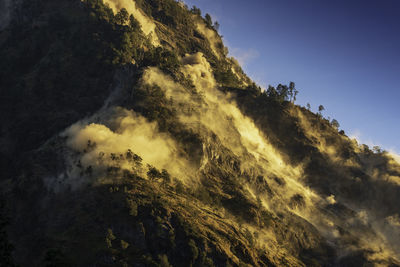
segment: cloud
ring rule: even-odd
[[[389,155],[398,163],[396,164],[400,164],[400,154],[399,154],[393,150],[389,150]]]
[[[253,60],[259,57],[260,55],[259,51],[255,49],[252,48],[244,50],[245,49],[237,48],[232,48],[231,50],[230,48],[230,53],[233,57],[237,59],[240,64],[240,65],[245,66],[251,62]]]
[[[356,139],[358,143],[359,142],[360,144],[361,136],[361,131],[357,129],[355,129],[351,131],[348,136],[350,137],[348,138],[355,139]]]
[[[178,84],[174,83],[171,78],[163,74],[155,68],[148,69],[143,76],[145,83],[158,86],[163,89],[167,97],[172,97],[178,106],[190,104],[197,107],[197,112],[188,114],[183,112],[178,115],[181,122],[196,130],[198,124],[215,133],[224,146],[231,150],[235,155],[244,159],[250,157],[260,164],[267,164],[266,168],[277,175],[285,177],[299,177],[301,172],[300,168],[292,167],[285,162],[280,154],[267,140],[267,139],[250,118],[246,116],[240,111],[235,102],[230,99],[230,97],[219,91],[216,87],[216,82],[213,75],[211,66],[201,52],[191,55],[186,55],[182,60],[183,66],[180,71],[194,84],[197,94],[193,95],[189,91]],[[202,96],[203,103],[201,105],[195,97]]]
[[[150,85],[157,85],[163,90],[167,98],[171,97],[177,111],[180,122],[190,128],[203,137],[203,157],[200,169],[206,169],[221,157],[225,157],[228,155],[215,148],[215,142],[209,143],[210,136],[215,136],[219,143],[231,152],[234,158],[240,159],[240,171],[251,175],[251,179],[255,180],[257,176],[261,175],[262,179],[272,179],[277,176],[284,181],[285,186],[277,186],[272,189],[280,196],[272,201],[263,193],[259,193],[255,187],[249,185],[249,195],[258,195],[263,202],[265,207],[281,208],[286,209],[287,203],[293,195],[301,195],[304,200],[305,206],[311,207],[313,202],[320,201],[319,197],[309,188],[301,183],[302,171],[302,166],[293,166],[285,161],[280,152],[269,143],[268,139],[252,120],[241,112],[234,101],[227,95],[218,90],[210,65],[201,52],[191,55],[186,55],[182,60],[183,65],[181,71],[187,79],[191,80],[195,88],[195,92],[176,83],[169,77],[156,68],[148,68],[143,75],[143,83]]]
[[[222,44],[222,40],[214,30],[208,28],[204,22],[202,18],[197,17],[197,15],[193,15],[194,19],[195,18],[197,30],[204,36],[207,38],[210,44],[211,49],[216,57],[219,59],[220,55],[218,51],[218,46]]]
[[[70,126],[63,134],[67,139],[66,143],[69,148],[78,153],[75,157],[78,157],[79,162],[83,169],[90,167],[95,172],[98,177],[105,177],[105,173],[109,166],[132,171],[133,165],[125,156],[129,150],[138,155],[143,159],[144,166],[148,164],[152,165],[159,169],[165,169],[174,176],[180,179],[185,180],[188,176],[193,175],[190,163],[181,157],[179,148],[175,141],[168,134],[159,132],[157,124],[149,121],[134,112],[121,108],[111,108],[103,114],[110,114],[104,117],[97,113],[96,117],[100,116],[100,122],[93,123],[83,121]],[[70,176],[78,176],[79,169],[75,167],[70,171]],[[145,177],[145,172],[140,172],[143,170],[135,170],[140,175]]]
[[[334,209],[342,207],[345,203],[340,192],[327,196],[320,195],[305,184],[302,165],[295,166],[286,161],[280,151],[269,142],[268,135],[260,130],[251,118],[244,115],[231,97],[218,89],[211,66],[202,53],[196,53],[191,55],[187,54],[181,60],[182,65],[180,71],[193,86],[183,86],[157,68],[151,67],[144,71],[141,82],[138,86],[158,86],[170,101],[177,115],[177,119],[182,125],[200,136],[202,144],[199,148],[202,152],[201,162],[195,170],[182,155],[180,144],[169,134],[160,132],[156,123],[149,121],[132,111],[115,107],[105,111],[96,122],[89,120],[75,124],[65,131],[68,147],[75,152],[83,167],[92,166],[98,177],[104,174],[109,166],[117,166],[122,169],[132,170],[132,164],[124,159],[117,162],[111,158],[112,153],[117,155],[125,153],[129,149],[143,158],[143,164],[148,163],[160,169],[165,169],[174,176],[180,178],[187,183],[198,183],[199,176],[215,166],[240,177],[241,188],[249,198],[260,202],[269,212],[277,214],[297,215],[314,225],[323,236],[347,251],[353,247],[371,249],[378,252],[383,251],[391,255],[388,233],[398,233],[391,229],[397,227],[398,217],[386,218],[387,227],[383,235],[380,222],[375,219],[370,209],[355,210],[354,214],[345,214],[327,211],[327,207]],[[316,140],[314,145],[338,164],[347,164],[354,167],[354,163],[340,161],[337,149],[324,141],[325,136],[314,131],[307,117],[297,114],[301,126],[310,140]],[[338,229],[346,229],[352,236],[361,237],[351,245]],[[271,192],[260,191],[255,182],[260,180],[268,185]],[[366,233],[359,229],[360,224],[370,230]],[[235,161],[239,162],[237,170],[233,171]],[[383,257],[383,254],[375,253],[373,257]],[[302,205],[292,205],[297,200]],[[368,228],[371,223],[375,223],[374,228]],[[71,176],[78,173],[71,172]]]
[[[370,137],[366,137],[360,130],[356,129],[350,132],[349,136],[351,139],[355,139],[358,143],[360,145],[365,144],[371,149],[376,146],[382,148],[384,148],[384,145],[371,139]]]

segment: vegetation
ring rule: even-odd
[[[0,157],[2,192],[9,201],[10,215],[0,206],[0,242],[2,263],[13,266],[11,243],[15,245],[14,259],[22,266],[317,266],[328,266],[338,263],[374,264],[371,252],[360,245],[359,230],[373,237],[379,236],[347,202],[386,221],[399,213],[400,192],[398,186],[393,186],[400,175],[400,169],[388,153],[377,147],[360,146],[339,130],[339,121],[322,118],[323,105],[319,106],[317,114],[295,104],[298,91],[294,84],[270,86],[264,91],[247,77],[233,59],[227,59],[227,50],[219,40],[215,41],[216,52],[212,50],[211,40],[198,31],[196,24],[202,12],[196,6],[190,9],[173,0],[137,0],[136,4],[155,24],[160,46],[152,45],[150,38],[143,33],[140,22],[124,8],[115,14],[101,0],[69,1],[25,1],[17,9],[12,25],[0,33],[1,142]],[[82,120],[100,124],[111,104],[130,110],[157,126],[157,133],[170,137],[177,145],[176,154],[187,162],[188,171],[179,177],[167,166],[152,166],[135,148],[96,153],[99,144],[89,140],[83,142],[83,149],[74,152],[68,145],[69,139],[60,133],[76,122]],[[210,108],[189,77],[182,75],[182,56],[201,52],[210,64],[221,97],[232,102],[249,121],[246,127],[253,122],[277,153],[267,150],[288,166],[302,166],[301,177],[294,184],[288,173],[275,171],[274,161],[256,160],[257,153],[245,153],[242,158],[235,152],[251,146],[237,141],[235,150],[226,145],[235,134],[241,138],[237,125],[230,125],[234,130],[226,136],[217,133],[220,121],[211,121],[213,127],[183,123],[182,116],[203,118],[201,112]],[[166,97],[164,85],[148,85],[143,80],[143,74],[148,67],[156,67],[187,91],[188,101],[177,105],[177,99]],[[292,192],[299,183],[321,199],[312,206],[312,212],[335,223],[338,237],[333,241],[306,219],[310,199],[303,190]],[[338,258],[342,252],[331,246],[335,241],[344,247],[358,248],[361,252]],[[203,19],[206,26],[216,34],[219,26],[207,13]],[[106,126],[116,135],[121,135],[115,122]],[[389,257],[381,260],[380,264],[395,264],[396,260]],[[178,160],[171,157],[171,166]],[[264,148],[257,143],[255,150]]]
[[[296,97],[298,93],[298,91],[295,87],[295,83],[290,81],[289,86],[280,84],[275,88],[273,86],[269,86],[266,92],[267,97],[268,97],[280,103],[283,103],[284,101],[288,101],[294,104],[295,100],[296,102]]]

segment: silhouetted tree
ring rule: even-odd
[[[130,15],[129,18],[129,25],[131,28],[132,29],[139,29],[140,27],[140,23],[132,16],[134,15]]]
[[[193,14],[201,16],[201,10],[195,6],[193,6],[191,10],[190,10]]]
[[[288,96],[289,90],[288,86],[280,84],[279,83],[276,89],[276,90],[278,94],[278,101],[281,102],[282,102],[288,99]]]
[[[318,110],[318,115],[321,116],[322,116],[322,111],[326,110],[325,109],[323,105],[319,105]]]
[[[294,82],[290,82],[289,85],[289,89],[288,93],[290,97],[290,102],[294,103],[296,101],[296,97],[298,93],[298,90],[296,90],[295,85],[295,83]]]
[[[309,111],[311,108],[310,102],[309,104],[308,102],[306,106]]]
[[[207,13],[205,16],[206,23],[208,27],[212,27],[212,20],[211,16]]]
[[[126,23],[127,22],[129,18],[129,14],[125,8],[122,8],[115,16],[115,21],[117,24],[121,24],[121,25]]]
[[[266,92],[267,96],[281,103],[288,100],[289,89],[288,86],[280,84],[277,85],[276,89],[272,86],[269,85],[269,86]]]
[[[163,182],[169,183],[171,182],[171,178],[170,175],[166,169],[162,169],[161,176],[161,178],[165,181]]]
[[[215,21],[214,24],[214,26],[213,26],[216,31],[219,31],[220,23],[219,25],[218,21]]]
[[[373,152],[378,154],[382,153],[382,149],[378,146],[373,146],[373,149],[371,150],[375,151]]]
[[[149,169],[147,173],[147,177],[148,176],[150,180],[154,180],[160,178],[161,178],[162,175],[159,170],[158,170],[154,167],[148,164],[148,169]]]
[[[273,86],[269,85],[267,90],[266,91],[267,96],[271,98],[275,98],[273,99],[277,98],[278,94],[276,90]]]
[[[333,127],[335,127],[337,130],[340,126],[339,122],[335,119],[333,119],[331,123]]]

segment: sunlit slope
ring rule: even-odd
[[[14,260],[23,266],[42,266],[49,263],[58,266],[361,266],[399,266],[400,229],[399,208],[400,165],[391,154],[380,151],[374,152],[350,139],[320,115],[263,91],[245,75],[235,59],[227,57],[227,49],[217,31],[199,12],[173,0],[78,1],[39,1],[33,6],[23,0],[20,12],[30,14],[17,18],[1,35],[2,66],[9,66],[1,75],[1,87],[4,97],[1,162],[4,175],[2,188],[9,201],[12,220],[9,230],[10,241],[15,245]],[[27,40],[40,51],[22,65]]]

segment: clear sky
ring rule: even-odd
[[[324,116],[337,119],[347,135],[357,137],[360,141],[369,145],[378,145],[385,149],[400,153],[400,0],[273,0],[251,0],[247,1],[231,0],[184,0],[189,7],[195,5],[201,9],[203,14],[210,13],[213,19],[220,23],[219,33],[224,36],[224,43],[230,49],[230,54],[239,59],[246,73],[264,89],[268,84],[275,85],[279,83],[287,84],[293,80],[300,92],[297,103],[304,106],[309,102],[315,112],[321,103],[325,108]]]

